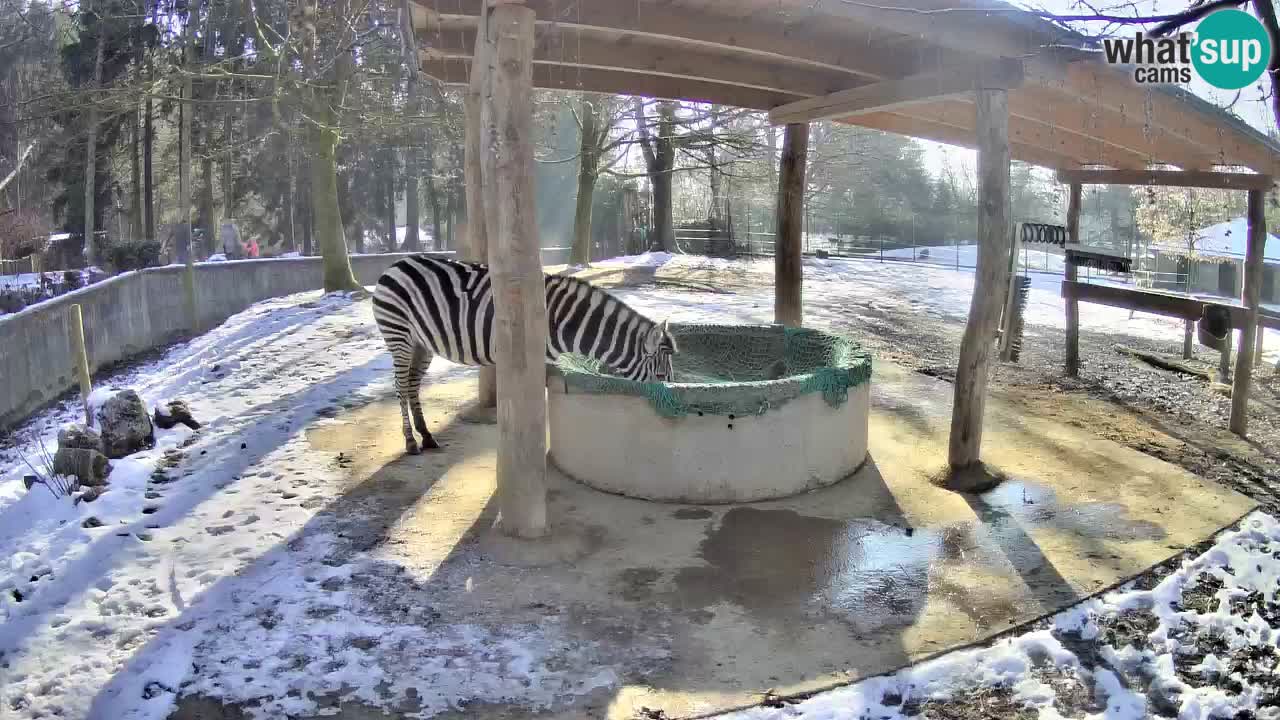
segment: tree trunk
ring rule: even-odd
[[[84,214],[83,223],[85,257],[89,266],[95,265],[98,261],[97,237],[95,237],[96,223],[97,155],[98,114],[97,99],[91,95],[97,92],[101,84],[102,70],[106,40],[105,33],[105,25],[99,17],[96,23],[97,32],[93,75],[90,90],[91,96],[88,100],[83,205]],[[87,11],[92,12],[91,5]]]
[[[444,249],[446,240],[442,234],[442,220],[439,194],[434,179],[434,162],[429,152],[423,155],[425,162],[425,190],[431,213],[433,248],[437,250]]]
[[[976,94],[978,164],[978,229],[979,251],[970,311],[962,341],[954,385],[954,399],[949,446],[949,463],[954,470],[970,469],[979,462],[989,362],[1008,275],[1006,271],[1010,248],[1010,147],[1008,139],[1008,98],[1006,89],[979,89]]]
[[[325,39],[327,44],[340,48],[332,62],[320,63],[316,22],[312,22],[305,30],[305,48],[313,80],[326,87],[308,89],[312,122],[308,124],[307,134],[310,163],[310,179],[311,231],[316,237],[323,260],[324,291],[329,292],[360,290],[351,267],[338,200],[337,177],[337,150],[340,138],[337,113],[344,103],[348,84],[353,72],[352,46],[354,42],[349,25],[349,0],[339,0],[330,9],[342,30],[337,37]],[[318,13],[319,3],[313,0],[309,5],[313,13]]]
[[[775,322],[792,327],[801,327],[803,318],[802,301],[803,266],[802,255],[803,240],[802,235],[809,125],[805,123],[787,124],[781,159],[777,197],[777,244],[775,250]]]
[[[140,108],[136,106],[131,114],[131,141],[130,152],[131,174],[130,233],[132,240],[140,239],[143,231],[142,202],[141,157],[141,127]]]
[[[405,193],[406,197],[406,231],[404,243],[400,249],[405,252],[418,252],[421,248],[419,233],[420,214],[418,164],[416,160],[417,150],[411,147],[406,157]],[[386,248],[389,252],[397,249],[393,243]]]
[[[485,185],[497,192],[486,225],[493,231],[492,278],[495,316],[494,334],[500,391],[498,397],[497,495],[503,533],[526,539],[543,536],[547,530],[545,463],[546,459],[546,386],[545,349],[548,326],[534,192],[532,65],[534,42],[534,11],[521,5],[499,4],[492,11],[493,36],[490,90],[485,96],[484,131],[487,138],[502,138],[502,143],[486,143],[484,168],[496,173]]]
[[[591,250],[593,194],[598,175],[599,151],[599,142],[596,111],[592,101],[584,97],[580,104],[580,117],[581,123],[579,165],[573,239],[569,262],[573,265],[588,265],[591,260]]]
[[[422,169],[421,157],[424,134],[420,129],[422,122],[417,120],[411,126],[405,160],[406,232],[404,243],[400,250],[406,252],[417,252],[421,250],[420,229],[420,177]],[[402,0],[400,7],[400,32],[402,40],[403,61],[407,72],[406,83],[407,105],[410,112],[419,117],[423,114],[423,110],[419,87],[420,60],[417,51],[416,40],[412,23],[412,9],[411,0]],[[397,249],[394,244],[387,247],[389,252]]]
[[[1066,326],[1065,341],[1065,374],[1069,377],[1077,377],[1079,370],[1079,302],[1073,295],[1065,303],[1065,322]],[[1069,201],[1067,219],[1068,242],[1073,245],[1079,244],[1080,216],[1082,205],[1082,186],[1078,183],[1072,183],[1069,188]],[[1074,262],[1068,261],[1065,265],[1064,280],[1073,284],[1077,279],[1077,268]]]
[[[1250,190],[1248,194],[1247,217],[1248,234],[1242,292],[1242,303],[1245,308],[1244,324],[1240,331],[1239,347],[1236,360],[1229,427],[1232,432],[1242,437],[1247,437],[1247,410],[1252,378],[1253,356],[1256,335],[1264,330],[1258,326],[1260,294],[1263,277],[1264,252],[1267,236],[1263,190]],[[1229,333],[1225,342],[1229,344],[1231,337]]]
[[[214,171],[212,155],[213,150],[212,135],[206,130],[202,135],[202,150],[204,154],[201,160],[201,171],[203,180],[201,192],[201,212],[205,237],[205,243],[204,252],[206,257],[218,252],[218,238],[214,189]]]
[[[155,223],[156,209],[154,196],[153,153],[154,139],[152,99],[148,96],[145,102],[144,117],[143,167],[145,240],[152,241],[156,240]]]
[[[282,199],[281,224],[282,248],[283,252],[292,252],[298,249],[296,239],[294,198],[296,191],[296,184],[291,151],[288,160],[288,187]]]
[[[389,150],[386,154],[386,161],[384,171],[385,194],[386,246],[394,249],[397,245],[395,170],[396,172],[396,159],[394,151]]]
[[[222,140],[224,147],[221,165],[221,179],[223,195],[223,219],[234,218],[237,205],[234,186],[234,153],[232,149],[233,119],[236,107],[235,103],[228,103],[223,109],[223,123]],[[245,34],[242,30],[241,19],[242,15],[241,0],[232,0],[228,3],[226,21],[223,31],[223,41],[229,51],[232,72],[238,71],[241,67],[240,56],[244,54]],[[228,82],[228,96],[234,96],[234,78]]]
[[[177,242],[182,245],[185,266],[184,279],[184,291],[188,330],[194,332],[198,330],[198,322],[194,278],[194,249],[192,245],[191,216],[191,129],[193,110],[192,102],[194,89],[190,72],[184,74],[182,86],[182,97],[179,136],[180,147],[179,158],[179,214],[177,226]],[[199,2],[188,5],[183,52],[185,66],[189,71],[194,69],[195,24],[199,16]]]

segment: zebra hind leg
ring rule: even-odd
[[[422,377],[430,363],[433,356],[431,351],[420,346],[415,346],[410,363],[408,375],[409,390],[408,399],[414,425],[422,437],[422,449],[439,449],[440,446],[428,429],[427,424],[423,415],[420,400],[420,390]]]
[[[394,376],[395,387],[400,407],[403,434],[407,453],[415,455],[420,453],[410,420],[410,398],[413,397],[416,403],[416,392],[411,395],[410,387],[413,353],[412,349],[406,346],[393,348]]]

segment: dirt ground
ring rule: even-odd
[[[1232,400],[1202,378],[1160,369],[1116,350],[1117,345],[1180,358],[1181,337],[1162,344],[1143,337],[1093,332],[1082,326],[1080,336],[1081,371],[1076,379],[1063,376],[1065,331],[1041,326],[1027,328],[1018,364],[997,363],[988,390],[1005,400],[1097,434],[1244,493],[1270,513],[1280,513],[1280,375],[1271,365],[1256,366],[1249,410],[1249,438],[1243,439],[1226,430]],[[847,314],[843,329],[860,338],[880,362],[892,362],[916,372],[949,380],[954,374],[964,322],[930,312],[922,306],[895,305],[890,313],[868,302]],[[581,274],[602,285],[674,287],[684,291],[722,292],[772,286],[772,276],[766,265],[738,266],[728,270],[630,268],[626,270],[585,271]],[[1219,353],[1197,345],[1191,365],[1216,373]]]
[[[1280,514],[1280,374],[1270,365],[1256,366],[1249,410],[1249,438],[1243,439],[1226,430],[1232,400],[1204,378],[1160,369],[1115,349],[1118,345],[1180,359],[1180,337],[1163,344],[1146,338],[1080,330],[1081,371],[1076,379],[1063,376],[1064,330],[1038,326],[1026,329],[1019,364],[996,364],[988,392],[1033,413],[1079,427],[1249,496],[1269,513]],[[880,363],[891,362],[916,372],[948,380],[953,379],[964,322],[925,311],[924,307],[895,305],[891,313],[866,302],[847,314],[843,329],[859,337]],[[1100,670],[1114,671],[1126,686],[1142,688],[1152,716],[1177,717],[1178,702],[1144,679],[1119,670],[1105,659],[1105,648],[1144,643],[1154,617],[1147,611],[1134,611],[1093,640],[1059,636],[1082,660],[1083,668],[1067,675],[1043,678],[1055,688],[1055,708],[1065,717],[1083,717],[1106,709],[1093,694],[1089,677]],[[763,265],[747,272],[740,266],[728,271],[682,271],[678,275],[650,268],[600,274],[591,279],[602,284],[676,286],[685,291],[728,291],[771,286],[772,276]],[[1036,716],[1002,688],[976,687],[945,700],[903,706],[907,716],[945,720],[991,720]],[[1189,631],[1189,657],[1177,659],[1180,671],[1207,653],[1220,653],[1231,669],[1258,664],[1251,654],[1270,653],[1263,660],[1273,660],[1274,648],[1245,646],[1227,653],[1213,634]],[[1189,559],[1204,553],[1213,542],[1210,538],[1131,580],[1132,587],[1153,587]],[[1191,685],[1211,684],[1229,693],[1244,692],[1231,677],[1184,676]],[[1257,686],[1262,707],[1280,708],[1280,685],[1270,679]],[[1219,353],[1197,345],[1191,364],[1213,373],[1219,364]],[[1280,631],[1280,592],[1262,600],[1270,627]],[[1015,628],[1008,635],[1050,627],[1046,621],[1033,628]],[[1251,720],[1255,715],[1245,710],[1237,720]]]

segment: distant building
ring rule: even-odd
[[[1194,241],[1194,248],[1152,247],[1151,251],[1155,264],[1155,286],[1166,289],[1236,298],[1241,296],[1248,233],[1246,219],[1242,217],[1205,228],[1197,232]],[[1261,303],[1280,305],[1280,237],[1268,234],[1264,249],[1264,263],[1261,293]]]

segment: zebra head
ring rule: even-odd
[[[666,382],[674,380],[673,357],[678,350],[676,342],[668,328],[668,322],[664,320],[646,332],[642,347],[642,355],[636,379],[642,382]]]

